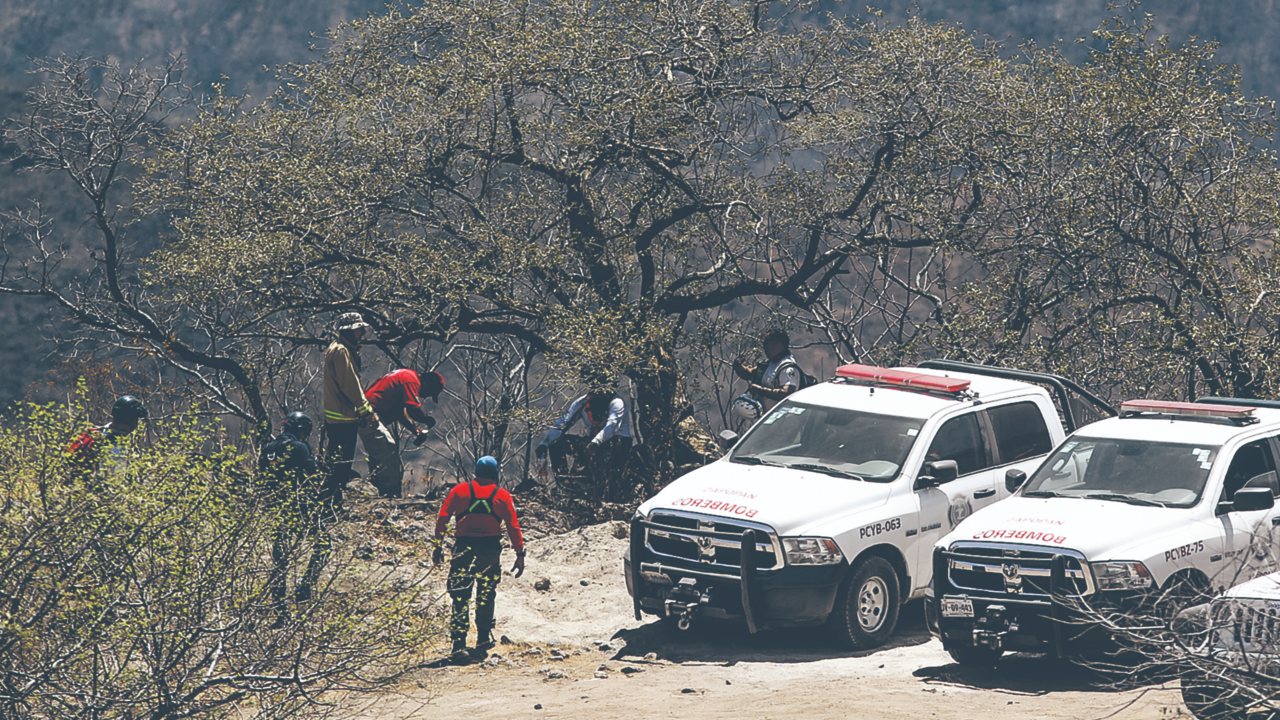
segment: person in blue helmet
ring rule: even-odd
[[[517,557],[512,572],[518,579],[525,569],[525,551],[523,538],[512,495],[505,489],[498,487],[499,463],[493,456],[485,456],[476,461],[474,479],[454,485],[441,507],[435,526],[433,560],[437,565],[443,562],[443,537],[451,518],[456,518],[455,539],[448,581],[448,590],[452,600],[450,629],[453,656],[460,657],[466,653],[466,641],[470,624],[470,601],[474,587],[476,597],[475,622],[477,630],[476,650],[483,652],[493,647],[492,633],[497,586],[501,578],[501,537],[503,524]]]

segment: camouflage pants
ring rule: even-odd
[[[473,538],[462,537],[457,539],[450,567],[448,589],[452,602],[450,629],[451,638],[455,647],[465,644],[470,624],[470,602],[474,586],[476,598],[475,622],[480,642],[489,641],[494,622],[494,610],[497,588],[501,578],[501,542],[499,537]]]

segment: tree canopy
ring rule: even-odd
[[[1115,393],[1273,393],[1275,173],[1272,104],[1243,96],[1235,72],[1217,63],[1211,44],[1172,44],[1142,18],[1118,18],[1100,26],[1087,62],[1071,62],[1057,48],[1005,48],[945,22],[828,19],[809,23],[800,3],[735,1],[472,3],[444,0],[342,25],[323,59],[286,70],[279,93],[259,104],[220,94],[202,105],[196,118],[154,136],[111,135],[147,157],[133,212],[164,217],[172,229],[160,250],[136,260],[136,287],[125,291],[47,283],[9,240],[8,291],[43,294],[126,346],[140,343],[188,377],[213,405],[256,422],[300,389],[290,370],[325,338],[334,312],[366,312],[391,357],[433,346],[499,341],[524,371],[539,362],[566,386],[600,373],[632,379],[643,430],[660,457],[689,400],[726,387],[687,382],[708,373],[694,346],[705,343],[721,361],[743,342],[735,333],[754,305],[839,358],[893,362],[929,354],[1033,366],[1079,375]],[[84,176],[77,143],[62,143],[57,116],[35,113],[22,139],[40,163]],[[64,82],[63,86],[102,106],[102,90]],[[104,242],[128,242],[107,212]]]

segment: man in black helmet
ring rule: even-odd
[[[288,413],[282,432],[262,447],[259,463],[259,476],[269,504],[280,510],[279,526],[275,535],[272,551],[274,566],[270,584],[277,615],[277,626],[284,624],[289,616],[286,605],[289,566],[294,555],[303,551],[302,542],[309,537],[313,539],[312,556],[295,592],[299,601],[309,600],[315,582],[331,551],[332,543],[329,531],[335,512],[331,496],[321,492],[322,474],[309,443],[313,427],[312,420],[302,412]]]
[[[112,404],[112,420],[105,425],[90,427],[71,443],[67,451],[73,466],[85,475],[90,474],[98,469],[104,452],[108,452],[118,444],[121,439],[133,433],[148,416],[145,406],[138,398],[132,395],[122,395]]]

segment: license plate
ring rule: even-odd
[[[952,618],[974,618],[974,609],[972,599],[965,597],[944,597],[941,601],[941,613],[943,617]]]

